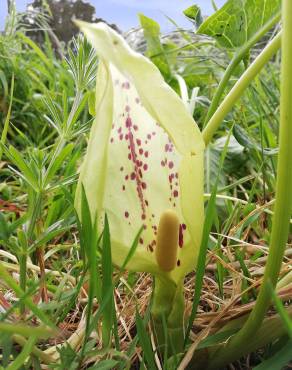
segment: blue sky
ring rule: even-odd
[[[130,28],[138,25],[137,13],[140,12],[158,21],[160,24],[163,31],[167,31],[173,28],[170,23],[166,18],[165,15],[169,16],[181,26],[187,27],[191,25],[182,14],[182,11],[189,6],[195,4],[199,5],[201,7],[203,15],[210,15],[213,11],[211,0],[89,0],[90,3],[95,6],[97,17],[101,17],[110,23],[116,23],[124,32]],[[7,12],[7,0],[0,0],[0,30],[4,27],[5,16]],[[28,3],[33,2],[30,0],[15,0],[17,9],[19,11],[24,11]],[[221,7],[226,0],[214,0],[218,7]]]

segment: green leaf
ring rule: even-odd
[[[34,345],[36,341],[36,337],[35,336],[31,336],[27,341],[19,355],[16,358],[7,368],[7,369],[12,370],[16,370],[20,368],[23,368],[23,365],[27,358],[33,350]]]
[[[4,332],[2,332],[1,335],[0,343],[2,351],[1,365],[2,365],[4,369],[7,368],[10,361],[13,348],[13,342],[10,334],[8,334]]]
[[[92,89],[89,93],[88,100],[88,107],[89,113],[93,116],[95,116],[95,91],[93,90]]]
[[[290,360],[291,362],[292,358],[292,339],[290,339],[275,355],[270,358],[254,368],[254,370],[279,370],[283,369],[286,364],[287,366]]]
[[[105,222],[103,236],[102,259],[102,273],[103,277],[102,284],[102,298],[104,300],[109,291],[113,293],[112,270],[112,262],[111,251],[110,234],[108,220],[107,215],[105,215]],[[108,302],[105,309],[103,313],[102,331],[103,339],[103,345],[106,346],[109,344],[111,335],[111,330],[113,322],[112,317],[113,319],[113,297]]]
[[[155,370],[157,368],[155,364],[154,354],[152,348],[149,335],[146,330],[144,323],[138,311],[136,311],[136,326],[139,339],[143,352],[144,358],[148,365],[148,368],[151,369]]]
[[[7,134],[8,132],[12,106],[14,90],[14,73],[12,76],[11,85],[10,100],[8,109],[6,117],[4,123],[4,125],[1,136],[1,143],[4,144],[6,143]],[[0,148],[0,162],[2,157],[3,152],[1,146]],[[5,91],[5,85],[4,87],[4,93]],[[0,73],[0,77],[1,79],[1,75]],[[1,69],[0,72],[2,72]]]
[[[167,58],[165,54],[163,45],[161,44],[160,37],[160,28],[159,24],[152,19],[147,17],[142,14],[139,14],[140,24],[143,29],[145,38],[147,43],[147,55],[151,60],[159,69],[163,76],[167,79],[171,77],[171,72],[169,64]]]
[[[284,307],[282,302],[275,292],[271,283],[269,285],[270,292],[276,308],[287,330],[287,332],[290,338],[292,339],[292,321]]]
[[[3,214],[4,213],[0,213],[0,240],[7,240],[9,237],[9,227],[7,223]]]
[[[193,22],[196,27],[198,27],[202,24],[203,20],[203,19],[200,8],[196,5],[192,5],[183,11],[183,14]]]
[[[228,0],[224,5],[204,22],[203,22],[198,30],[198,33],[206,34],[216,39],[221,46],[228,48],[236,48],[241,46],[253,36],[280,8],[280,0]]]
[[[26,325],[13,323],[14,324],[4,322],[0,322],[0,328],[1,334],[5,333],[10,334],[18,334],[23,336],[26,337],[34,336],[38,338],[48,338],[56,334],[56,332],[49,328],[44,326],[35,327]]]
[[[209,237],[213,223],[216,213],[216,198],[219,179],[220,173],[223,167],[224,161],[226,157],[229,143],[232,132],[231,129],[227,138],[221,155],[220,162],[218,165],[218,171],[215,183],[213,187],[209,201],[207,206],[202,238],[199,253],[196,273],[195,282],[195,293],[191,313],[188,323],[185,339],[185,345],[187,343],[191,329],[193,323],[197,313],[197,309],[199,305],[203,283],[206,261]]]
[[[50,182],[53,177],[63,164],[65,160],[71,153],[73,149],[74,145],[73,143],[70,143],[62,149],[58,155],[54,157],[54,153],[53,155],[54,161],[52,161],[52,165],[48,168],[45,179],[46,179],[46,185]]]
[[[227,341],[230,336],[234,334],[238,331],[238,328],[234,328],[236,329],[232,329],[221,331],[209,336],[200,342],[198,346],[198,349],[202,349],[208,347],[208,346],[212,346],[222,342]]]
[[[27,183],[29,183],[37,192],[39,188],[39,186],[38,181],[33,171],[28,163],[24,160],[22,155],[17,149],[12,146],[9,146],[9,150],[6,146],[2,145],[1,146],[5,154],[9,159],[9,160],[17,166],[21,172],[19,175],[21,175]]]
[[[34,304],[31,298],[25,295],[23,291],[7,271],[5,267],[0,264],[0,278],[8,285],[10,289],[14,290],[15,293],[19,300],[24,302],[27,307],[45,324],[49,326],[50,328],[55,329],[55,327],[40,308]]]
[[[0,80],[2,84],[3,88],[4,96],[5,98],[8,94],[8,83],[4,72],[2,71],[4,70],[0,70]]]
[[[114,368],[118,363],[118,361],[114,360],[105,360],[101,361],[97,364],[89,368],[89,370],[110,370]]]
[[[33,49],[33,50],[43,62],[46,66],[47,68],[52,69],[53,67],[53,63],[47,56],[38,46],[33,40],[26,36],[25,35],[24,33],[19,32],[18,35],[23,41],[26,44],[31,48]]]
[[[251,137],[245,129],[240,126],[236,124],[234,126],[234,136],[238,142],[240,144],[244,147],[261,152],[262,150],[261,146]],[[278,153],[278,148],[274,148],[270,149],[267,148],[263,149],[263,153],[268,156],[270,156],[274,155]]]
[[[143,226],[142,225],[136,236],[130,248],[129,252],[126,257],[121,267],[121,271],[122,273],[125,269],[128,263],[134,254],[138,246],[140,236],[143,230]]]

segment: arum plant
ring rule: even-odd
[[[78,25],[95,48],[99,57],[96,96],[96,119],[91,131],[86,155],[81,170],[76,196],[76,206],[80,214],[81,190],[83,185],[86,193],[92,218],[98,217],[99,230],[103,229],[104,212],[108,217],[111,232],[112,254],[113,263],[122,267],[138,231],[142,228],[137,248],[127,265],[128,270],[150,272],[154,277],[154,285],[152,311],[153,321],[159,344],[166,343],[164,323],[165,322],[176,352],[182,349],[184,336],[183,331],[184,312],[183,283],[185,275],[196,267],[204,221],[203,186],[203,163],[204,141],[198,127],[179,96],[167,85],[156,66],[143,56],[131,50],[122,37],[103,23],[93,24],[77,21]]]

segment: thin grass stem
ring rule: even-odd
[[[237,51],[232,59],[229,64],[220,82],[214,96],[212,100],[204,122],[204,126],[206,125],[216,110],[219,104],[220,99],[234,71],[238,65],[243,59],[247,54],[252,47],[266,34],[278,21],[279,23],[281,13],[279,11],[261,28],[253,36]]]
[[[211,141],[213,136],[222,122],[225,117],[230,111],[238,100],[242,95],[247,87],[252,82],[254,78],[261,70],[270,59],[277,51],[280,47],[281,43],[281,33],[280,31],[267,46],[263,50],[254,61],[247,69],[236,83],[220,105],[210,120],[205,128],[202,133],[206,145]]]

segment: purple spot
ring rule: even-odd
[[[183,245],[183,240],[184,242],[183,237],[183,232],[181,224],[179,227],[179,247],[181,247],[182,249]]]
[[[132,122],[130,117],[127,117],[126,122],[126,127],[129,128],[132,126]]]
[[[174,165],[174,164],[171,160],[168,164],[169,169],[172,169]]]
[[[123,82],[122,84],[122,88],[127,89],[131,88],[130,87],[130,86],[129,82]]]
[[[173,195],[174,197],[178,197],[178,191],[176,190],[174,190]]]

